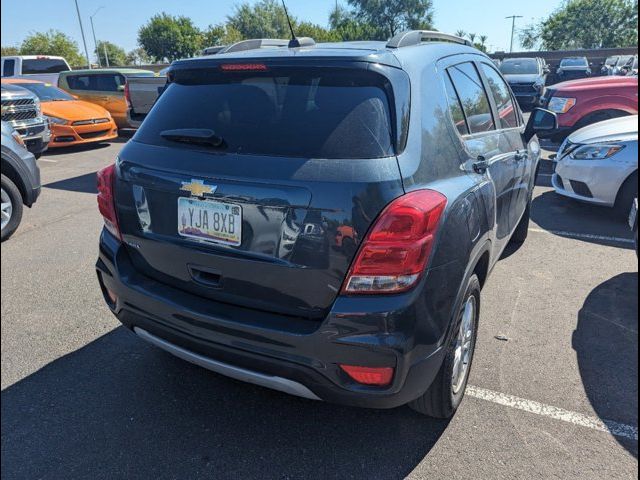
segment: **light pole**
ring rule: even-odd
[[[90,70],[91,66],[90,59],[87,47],[84,31],[81,19],[80,12],[77,0],[75,0],[75,4],[79,23],[84,46],[86,59],[88,64],[88,67]]]
[[[100,10],[104,8],[105,7],[101,6],[90,16],[90,20],[92,32],[95,48],[96,55],[98,66],[101,67],[101,63],[98,50],[98,46],[96,38],[93,20],[93,18]]]
[[[513,52],[513,44],[515,29],[515,20],[518,18],[523,18],[523,16],[512,15],[504,18],[508,19],[512,19],[512,27],[511,38],[510,49],[510,53]]]

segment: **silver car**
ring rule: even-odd
[[[638,191],[638,115],[604,121],[583,128],[570,135],[561,146],[556,157],[556,168],[552,180],[553,187],[558,194],[585,202],[615,208],[626,215]]]

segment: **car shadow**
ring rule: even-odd
[[[74,192],[84,193],[97,194],[97,186],[96,173],[94,172],[58,181],[53,182],[43,185],[44,188]]]
[[[117,138],[110,141],[90,143],[88,144],[83,144],[65,147],[59,147],[47,149],[42,155],[47,158],[51,157],[55,158],[57,156],[83,152],[100,150],[106,148],[108,148],[110,144],[118,140]]]
[[[626,273],[617,276],[596,287],[588,296],[578,316],[578,324],[573,336],[573,347],[577,355],[578,365],[585,391],[595,411],[601,419],[631,425],[637,428],[638,422],[638,273]],[[615,437],[633,456],[638,457],[638,442],[620,437]]]
[[[533,198],[531,220],[541,228],[559,236],[565,236],[574,239],[594,244],[614,246],[627,249],[635,249],[631,232],[624,218],[612,209],[579,202],[562,196],[553,191],[548,191]]]
[[[120,327],[78,350],[58,359],[2,391],[2,478],[241,478],[245,479],[260,478],[404,478],[419,464],[445,431],[448,422],[424,418],[405,407],[393,410],[369,410],[344,407],[301,399],[228,379],[182,361],[144,343],[124,328]]]

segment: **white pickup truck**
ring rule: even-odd
[[[62,57],[57,56],[35,55],[27,55],[23,56],[4,56],[0,58],[1,68],[1,77],[24,76],[36,80],[57,85],[60,72],[72,70],[66,60]]]

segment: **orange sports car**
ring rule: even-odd
[[[2,83],[10,83],[28,89],[39,97],[43,114],[49,119],[51,127],[51,138],[49,148],[69,146],[109,140],[117,137],[118,133],[116,125],[110,113],[101,106],[76,99],[75,97],[51,84],[39,81],[21,78],[3,78]]]

